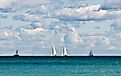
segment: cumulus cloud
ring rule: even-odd
[[[0,11],[6,13],[10,12],[14,12],[15,11],[15,7],[12,6],[15,4],[16,4],[16,0],[10,0],[12,1],[8,0],[0,0]]]
[[[112,11],[102,10],[100,9],[100,5],[89,5],[89,6],[77,8],[65,8],[60,11],[57,12],[57,17],[59,17],[59,19],[71,21],[91,21],[106,20],[110,20],[120,18],[121,14],[121,11]]]
[[[12,4],[15,0],[10,0],[12,1],[8,0],[0,0],[0,8],[4,8],[7,7]]]
[[[21,30],[29,34],[30,35],[35,35],[36,34],[44,31],[44,29],[42,28],[31,29],[27,29],[21,28]]]
[[[0,0],[0,49],[3,49],[8,47],[7,42],[9,45],[8,49],[13,48],[15,49],[30,50],[29,52],[36,52],[32,50],[38,50],[39,50],[43,48],[50,48],[51,45],[56,45],[57,48],[60,47],[66,46],[71,49],[74,50],[74,48],[80,48],[77,50],[84,49],[120,49],[121,45],[120,46],[121,38],[121,25],[121,12],[120,8],[121,0],[107,0],[103,3],[105,4],[97,3],[93,4],[89,2],[91,1],[85,0],[75,0],[77,1],[71,0],[69,1],[63,0],[16,0]]]
[[[39,6],[37,7],[41,6],[42,8],[42,5],[45,5],[51,2],[48,0],[43,0],[45,1],[41,0],[37,1],[39,0],[18,0],[20,1],[16,0],[0,0],[0,11],[3,12],[7,13],[12,12],[14,12],[25,9],[25,8],[29,8],[30,7],[31,9],[32,5],[34,7]],[[44,7],[43,6],[43,8],[44,8]]]
[[[6,19],[8,16],[5,14],[0,14],[0,18],[2,19]]]
[[[85,42],[80,44],[83,45],[85,45],[85,48],[93,49],[96,48],[94,49],[99,49],[105,46],[108,46],[109,45],[109,41],[108,38],[103,35],[90,35],[86,36],[82,36],[82,40]],[[88,46],[88,47],[87,48],[87,46]]]
[[[23,15],[18,15],[13,17],[14,20],[19,20],[27,22],[42,22],[44,20],[42,18],[37,16],[26,14],[21,14]]]
[[[121,9],[121,0],[106,0],[102,6],[101,8],[106,10],[107,9]]]
[[[20,35],[20,34],[14,31],[9,31],[5,30],[7,31],[0,31],[0,36],[1,34],[0,39],[3,40],[13,40],[13,39],[17,40],[21,40]]]
[[[74,29],[76,28],[70,27],[66,27],[68,28],[68,32],[65,33],[64,38],[63,38],[65,43],[70,44],[70,43],[77,44],[81,42],[83,42],[83,40],[79,37],[79,33]]]
[[[120,32],[121,30],[121,19],[118,19],[116,20],[112,23],[111,28],[115,31]]]

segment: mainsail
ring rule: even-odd
[[[92,49],[89,53],[89,56],[93,56],[93,52]]]
[[[19,56],[18,51],[17,49],[14,56]]]
[[[53,46],[51,52],[51,56],[56,56],[57,55],[55,46]]]
[[[66,46],[65,48],[64,46],[61,54],[61,56],[67,56],[68,54]]]

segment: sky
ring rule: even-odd
[[[109,55],[116,54],[121,54],[121,0],[0,0],[0,55],[8,55],[12,54],[18,49],[21,55],[32,55],[41,54],[45,55],[50,54],[51,48],[52,46],[56,46],[58,54],[59,56],[62,50],[62,47],[67,47],[70,54],[88,54],[89,50],[94,50],[95,55],[96,54],[105,54]]]

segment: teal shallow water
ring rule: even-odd
[[[121,57],[0,57],[0,76],[121,76]]]

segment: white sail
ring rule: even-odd
[[[55,46],[52,47],[51,56],[56,56],[57,55]]]
[[[68,55],[67,50],[66,46],[65,48],[64,46],[61,54],[61,56],[67,56]]]

